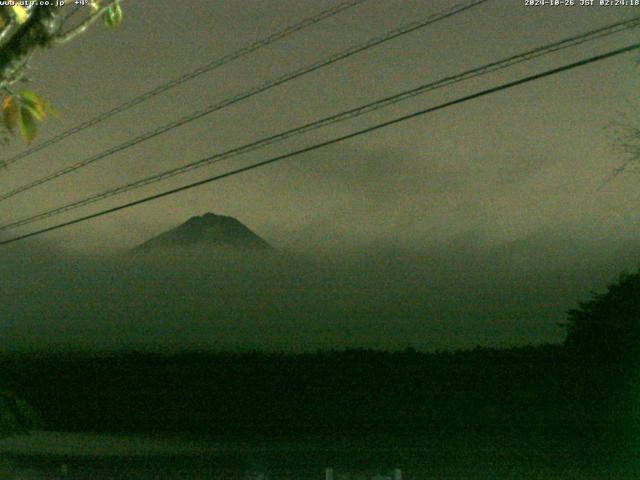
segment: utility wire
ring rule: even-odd
[[[348,0],[292,25],[261,39],[250,45],[218,58],[187,73],[160,85],[144,93],[110,109],[53,137],[5,160],[0,160],[0,165],[7,166],[59,142],[73,135],[91,127],[115,115],[130,109],[137,105],[142,103],[173,88],[233,61],[256,51],[286,37],[369,0]]]
[[[304,133],[322,128],[329,125],[348,120],[414,97],[427,92],[510,67],[516,64],[531,60],[560,50],[574,46],[637,26],[640,22],[640,17],[636,17],[546,45],[445,78],[351,109],[324,118],[211,156],[101,192],[71,203],[58,207],[0,226],[0,231],[25,225],[94,203],[154,183],[243,154],[247,153]]]
[[[75,171],[93,163],[177,128],[275,87],[293,80],[374,47],[388,41],[417,30],[486,2],[490,0],[472,0],[472,1],[457,5],[442,12],[431,15],[425,19],[417,22],[413,22],[379,36],[370,39],[365,43],[356,45],[322,60],[289,73],[207,107],[140,135],[123,143],[36,180],[0,195],[0,202],[23,192]]]
[[[436,111],[533,81],[629,52],[640,48],[640,42],[632,45],[549,70],[529,76],[450,101],[381,123],[301,149],[278,156],[221,174],[209,177],[205,179],[117,206],[9,239],[0,242],[0,246],[28,238],[122,210],[168,196],[206,184],[262,167],[290,158],[369,133]]]

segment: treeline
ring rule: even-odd
[[[632,383],[613,373],[625,370],[620,365],[587,363],[563,346],[550,345],[507,349],[479,349],[455,352],[423,353],[409,349],[398,352],[367,350],[332,351],[302,354],[250,353],[117,353],[106,355],[5,355],[0,358],[0,385],[29,402],[41,415],[48,429],[102,432],[186,433],[211,436],[248,435],[281,436],[315,434],[361,435],[382,433],[440,435],[463,431],[487,431],[514,432],[555,429],[572,436],[582,432],[609,431],[619,438],[629,427]]]

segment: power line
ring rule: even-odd
[[[366,114],[430,91],[490,73],[564,49],[631,28],[640,24],[640,17],[636,17],[546,45],[448,77],[351,109],[324,118],[211,156],[138,180],[84,198],[80,200],[21,219],[0,226],[0,231],[21,226],[54,216],[148,185],[243,154],[247,153],[304,133]]]
[[[589,64],[629,52],[640,48],[640,42],[632,45],[549,70],[510,82],[428,108],[424,109],[369,127],[307,147],[227,172],[210,177],[205,179],[130,202],[45,228],[0,242],[1,246],[92,219],[145,203],[216,181],[265,166],[328,146],[350,139],[433,112],[520,85]]]
[[[127,149],[179,127],[263,92],[345,59],[403,35],[410,33],[484,3],[490,0],[473,0],[466,3],[457,5],[439,13],[434,14],[421,21],[413,22],[379,36],[371,38],[367,42],[349,48],[325,59],[299,69],[229,98],[140,135],[88,158],[5,193],[0,195],[0,202],[55,179],[73,172],[95,162]]]
[[[322,11],[315,15],[304,19],[283,29],[257,41],[250,45],[218,58],[189,72],[156,87],[142,94],[114,107],[51,138],[11,157],[5,160],[0,160],[0,165],[7,166],[59,142],[73,135],[91,127],[115,115],[130,109],[152,98],[199,76],[256,51],[286,37],[365,2],[369,0],[349,0]]]

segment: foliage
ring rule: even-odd
[[[31,143],[36,135],[38,123],[54,112],[49,103],[36,93],[30,90],[22,90],[16,93],[13,88],[16,83],[28,81],[26,73],[34,51],[39,48],[48,48],[67,43],[86,31],[100,17],[109,28],[116,28],[121,24],[123,16],[120,0],[90,0],[86,7],[79,2],[67,2],[68,6],[39,5],[35,2],[25,2],[14,5],[0,6],[0,90],[1,94],[0,131],[0,143],[7,143],[12,135],[18,132],[26,144]],[[37,423],[35,414],[29,406],[18,397],[5,393],[0,393],[0,436],[16,433],[31,428]]]
[[[569,444],[580,439],[602,442],[618,451],[630,417],[625,398],[621,388],[592,376],[591,364],[578,360],[559,344],[506,349],[478,348],[466,351],[425,353],[409,349],[402,351],[352,350],[294,354],[253,352],[240,353],[206,352],[141,353],[130,352],[94,354],[63,352],[56,354],[7,354],[0,356],[0,382],[30,401],[44,417],[50,430],[72,431],[182,434],[188,433],[224,437],[301,438],[311,436],[351,435],[359,441],[367,435],[404,436],[410,440],[420,435],[455,435],[465,432],[498,432],[501,437],[511,435],[522,440],[535,429],[543,436],[567,431]]]
[[[0,392],[0,437],[21,433],[25,433],[31,429],[41,426],[41,421],[35,410],[19,397],[10,392]]]
[[[28,6],[0,6],[0,90],[3,94],[0,124],[4,131],[0,133],[0,142],[7,143],[16,130],[20,132],[22,139],[28,144],[32,142],[37,132],[37,124],[45,119],[51,111],[49,104],[32,91],[26,90],[16,94],[11,87],[18,82],[29,81],[26,76],[31,57],[37,48],[48,48],[67,43],[86,31],[96,20],[101,19],[108,28],[117,28],[124,18],[120,0],[92,0],[84,4],[67,2],[68,6],[41,6],[34,3]]]
[[[37,129],[37,123],[42,121],[50,114],[54,113],[54,111],[48,102],[44,100],[36,93],[28,90],[24,90],[17,94],[5,96],[2,103],[2,118],[5,129],[13,135],[18,130],[25,143],[30,144],[36,135]]]
[[[131,353],[97,355],[22,356],[1,358],[0,381],[31,401],[46,419],[49,428],[68,431],[171,433],[185,432],[227,435],[265,433],[269,435],[302,433],[383,431],[406,432],[445,428],[525,428],[533,423],[543,425],[564,423],[584,426],[584,414],[575,406],[578,400],[568,401],[571,373],[562,348],[557,345],[506,350],[482,349],[458,352],[422,353],[408,349],[402,352],[363,350],[333,351],[303,354],[186,352],[173,354]]]
[[[568,348],[581,354],[590,356],[605,361],[627,361],[637,358],[640,346],[640,271],[634,274],[622,274],[616,282],[610,285],[605,293],[600,294],[596,293],[592,294],[592,298],[579,304],[578,308],[570,310],[568,314],[568,321],[566,325],[568,331],[565,344]]]
[[[111,7],[106,10],[103,15],[103,19],[106,26],[110,28],[115,28],[119,27],[121,23],[123,18],[123,14],[120,2],[115,2],[115,4]]]

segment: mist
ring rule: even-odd
[[[227,350],[308,351],[318,349],[366,348],[435,350],[488,346],[508,346],[562,342],[564,313],[592,291],[601,289],[623,269],[632,270],[637,249],[625,248],[626,256],[593,241],[574,242],[570,237],[543,230],[527,238],[496,244],[469,235],[427,245],[421,250],[380,242],[362,246],[317,252],[277,249],[271,254],[254,254],[217,248],[172,250],[140,254],[83,255],[58,249],[49,244],[30,242],[2,250],[3,281],[0,291],[0,332],[3,350],[105,350],[148,349],[166,351],[191,349],[220,351]]]

